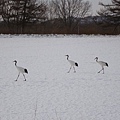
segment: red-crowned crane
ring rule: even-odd
[[[98,64],[101,64],[99,65],[103,68],[99,71],[98,72],[99,74],[102,70],[104,75],[104,66],[107,66],[108,68],[108,63],[102,61],[98,61],[98,57],[95,58],[95,59]]]
[[[14,81],[17,81],[20,75],[20,72],[22,74],[26,82],[26,79],[24,73],[27,73],[28,75],[28,70],[25,68],[17,66],[17,61],[16,60],[12,61],[15,62],[15,65],[18,71],[19,72],[16,80]]]
[[[76,72],[75,67],[76,65],[78,68],[78,63],[74,61],[70,60],[69,59],[69,55],[64,55],[67,56],[67,59],[70,64],[71,65],[69,71],[68,70],[68,74],[73,66],[74,72]]]

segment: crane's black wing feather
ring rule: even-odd
[[[28,73],[28,70],[26,69],[24,69],[25,73]]]
[[[78,67],[78,63],[74,63],[76,64],[74,65]]]
[[[106,66],[108,66],[108,63],[106,63]]]

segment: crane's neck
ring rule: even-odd
[[[68,56],[67,55],[67,60],[70,60],[68,58],[70,57]]]
[[[98,62],[98,59],[96,59],[96,62]]]
[[[15,66],[17,66],[17,62],[15,62]]]

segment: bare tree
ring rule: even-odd
[[[91,6],[90,2],[86,1],[88,2],[84,2],[83,0],[52,0],[50,3],[51,7],[50,8],[50,13],[51,13],[53,17],[58,18],[62,20],[65,26],[68,26],[69,31],[70,30],[75,22],[76,21],[75,18],[82,17],[82,18],[89,14]]]
[[[43,3],[45,2],[41,2],[39,5],[37,2],[37,0],[1,0],[0,5],[0,9],[1,13],[0,11],[2,17],[4,21],[7,25],[11,32],[11,25],[14,26],[14,27],[12,27],[12,31],[13,29],[16,33],[16,29],[17,29],[17,33],[18,31],[18,34],[20,29],[21,33],[24,33],[25,26],[29,23],[34,23],[42,21],[46,19],[46,12],[47,8],[45,4]],[[14,28],[15,27],[15,30]]]
[[[101,11],[98,11],[98,14],[102,17],[103,17],[104,24],[107,26],[114,26],[114,33],[118,26],[119,28],[120,25],[120,0],[112,0],[112,2],[113,3],[109,4],[106,5],[102,3],[98,3],[102,6],[104,7],[99,10]]]

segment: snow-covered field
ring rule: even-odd
[[[1,35],[0,38],[0,120],[120,120],[120,36],[56,36],[26,36],[28,35],[20,36],[7,36]],[[15,79],[17,78],[18,72],[14,65],[13,60],[18,60],[18,66],[24,67],[28,69],[29,74],[26,74],[27,81],[24,81],[22,74],[16,83]],[[67,73],[70,67],[70,65],[66,59],[66,54],[69,54],[71,60],[75,60],[79,65],[79,67],[76,67],[76,73],[74,73],[72,68],[71,73]],[[97,56],[100,60],[108,62],[109,67],[105,67],[105,74],[97,73],[102,67],[93,59]]]

